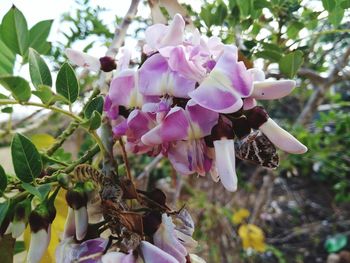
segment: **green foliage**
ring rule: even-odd
[[[87,104],[84,113],[86,118],[91,118],[93,111],[97,110],[96,111],[101,114],[103,113],[103,108],[104,100],[102,96],[97,96],[99,97],[94,98],[91,102]]]
[[[7,177],[5,172],[2,166],[0,164],[0,196],[2,196],[7,186]]]
[[[29,69],[31,78],[33,85],[37,88],[39,88],[39,85],[43,85],[52,86],[52,80],[50,71],[48,67],[45,62],[40,56],[34,49],[30,48],[29,51]]]
[[[41,54],[48,54],[51,48],[51,43],[50,43],[46,41],[49,35],[53,21],[54,20],[45,20],[39,22],[32,27],[29,32],[29,36],[30,46],[31,47]]]
[[[0,225],[2,224],[7,214],[8,208],[9,210],[10,202],[9,200],[5,200],[5,201],[0,203]]]
[[[75,102],[78,97],[79,93],[79,84],[77,78],[73,69],[68,63],[64,63],[61,67],[57,75],[56,84],[56,89],[57,93],[61,95],[66,99],[69,104]]]
[[[298,51],[294,51],[281,58],[279,62],[279,67],[282,73],[286,75],[287,77],[292,78],[293,78],[302,64],[303,62],[303,54],[301,51],[297,50]]]
[[[11,146],[11,151],[14,168],[17,177],[22,181],[28,183],[32,182],[36,178],[41,174],[42,168],[42,161],[40,155],[38,151],[32,142],[26,137],[20,134],[16,134],[13,138]]]
[[[27,101],[30,99],[31,95],[31,90],[29,84],[26,80],[21,77],[15,76],[3,76],[1,77],[0,78],[0,84],[8,90],[9,90],[14,98],[19,101]]]
[[[5,43],[1,40],[1,34],[0,37],[0,76],[3,75],[13,74],[13,69],[15,61],[16,55],[12,50],[7,47]]]
[[[2,21],[1,27],[2,39],[7,46],[14,52],[23,56],[25,55],[29,47],[29,33],[27,23],[25,18],[21,11],[14,6],[12,6],[10,10],[7,12]]]
[[[91,115],[89,119],[85,122],[82,125],[89,130],[95,130],[99,128],[101,124],[102,119],[101,114],[96,110],[94,110]]]
[[[21,185],[23,189],[24,189],[28,192],[34,196],[38,197],[41,201],[44,201],[47,197],[51,189],[51,186],[48,184],[41,185],[37,187],[34,186],[28,183],[23,182]]]
[[[334,253],[339,251],[344,248],[347,244],[348,240],[347,236],[343,234],[337,234],[337,235],[329,237],[325,242],[324,246],[328,253]]]

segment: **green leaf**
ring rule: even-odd
[[[328,253],[332,253],[340,251],[343,248],[347,245],[348,240],[346,235],[341,234],[337,234],[337,235],[329,237],[325,242],[324,246]]]
[[[8,99],[8,96],[5,95],[0,93],[0,99]]]
[[[56,83],[56,89],[57,93],[63,96],[70,104],[74,102],[78,97],[79,91],[79,86],[77,78],[73,69],[68,63],[64,63],[60,69],[57,76]]]
[[[288,77],[290,78],[294,77],[298,70],[301,65],[302,65],[303,61],[303,54],[300,50],[296,50],[296,51],[291,52],[285,56],[280,59],[279,64],[280,71]]]
[[[20,77],[16,76],[4,76],[0,77],[0,84],[5,88],[10,91],[15,99],[19,101],[28,101],[31,96],[31,90],[28,82],[24,79]]]
[[[300,31],[300,30],[304,28],[304,24],[300,22],[296,21],[292,23],[289,26],[288,25],[287,32],[286,32],[288,37],[292,39],[295,39],[298,35]]]
[[[42,166],[42,161],[40,155],[38,151],[32,142],[26,137],[22,135],[17,133],[14,137],[12,141],[11,147],[11,151],[14,169],[17,177],[23,182],[30,183],[41,174]]]
[[[264,50],[259,52],[258,52],[254,55],[259,58],[262,58],[270,60],[272,62],[277,62],[281,59],[282,55],[282,54],[277,51],[271,50]]]
[[[344,9],[350,8],[350,0],[344,0],[340,2],[340,7],[342,7]]]
[[[8,48],[2,40],[0,40],[0,76],[3,75],[11,75],[13,72],[14,63],[15,63],[16,54]]]
[[[11,107],[6,107],[2,109],[1,108],[1,112],[10,114],[11,113],[13,112],[13,108]]]
[[[45,20],[39,22],[32,27],[29,32],[30,46],[31,47],[41,54],[46,54],[50,51],[51,47],[50,43],[46,42],[49,35],[53,21],[54,20]]]
[[[328,20],[334,27],[338,27],[340,24],[343,18],[344,14],[344,9],[340,7],[337,6],[334,10],[329,12]]]
[[[2,166],[0,164],[0,196],[3,195],[4,192],[7,186],[7,180],[8,182],[6,174]]]
[[[44,104],[49,105],[55,101],[55,96],[56,96],[52,90],[51,89],[51,88],[45,85],[38,85],[38,86],[37,90],[32,92],[35,96],[37,96]]]
[[[22,186],[23,188],[31,194],[38,197],[42,202],[46,197],[50,191],[51,189],[50,185],[48,184],[40,185],[39,187],[35,187],[32,185],[28,183],[24,183],[23,181]]]
[[[213,21],[215,25],[222,25],[224,22],[226,18],[228,13],[226,5],[221,1],[220,1],[216,8],[215,16],[214,17],[214,21]]]
[[[11,234],[6,234],[8,235],[4,235],[0,242],[0,248],[1,262],[6,263],[14,262],[13,261],[14,249],[16,241],[17,240],[13,238]]]
[[[324,9],[328,11],[332,11],[335,7],[336,5],[336,1],[334,0],[322,0],[322,2]]]
[[[0,203],[0,226],[1,226],[7,214],[8,208],[9,210],[10,202],[9,200],[4,201],[6,202]]]
[[[100,127],[102,119],[101,115],[98,111],[94,110],[91,115],[91,118],[82,124],[83,126],[84,127],[90,130],[95,130]]]
[[[237,4],[239,7],[241,15],[241,17],[245,19],[245,18],[249,17],[253,9],[253,0],[237,0]]]
[[[22,252],[25,251],[25,246],[24,241],[16,241],[14,249],[14,254],[17,254]]]
[[[213,8],[213,5],[208,5],[204,7],[202,7],[200,14],[199,14],[201,18],[204,22],[209,29],[214,23],[214,17],[211,13],[211,9]]]
[[[28,49],[29,45],[29,33],[26,20],[22,12],[13,5],[9,11],[7,12],[3,18],[1,28],[2,39],[7,46],[16,54],[25,55]]]
[[[45,62],[40,56],[34,49],[30,48],[29,51],[29,68],[31,79],[33,83],[33,85],[38,89],[39,85],[43,85],[52,86],[52,80],[50,71],[48,67]]]
[[[95,98],[89,103],[87,105],[84,112],[86,118],[89,119],[90,119],[92,114],[94,110],[98,111],[101,115],[103,111],[104,100],[102,96],[99,96]]]

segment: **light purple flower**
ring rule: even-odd
[[[179,263],[179,262],[176,258],[154,245],[146,241],[141,241],[140,247],[144,261],[144,263]]]
[[[213,111],[221,113],[233,113],[239,110],[243,105],[243,98],[249,97],[251,95],[253,88],[253,79],[251,74],[247,71],[243,62],[238,62],[237,48],[234,46],[230,46],[226,45],[223,53],[219,58],[215,66],[208,76],[203,81],[197,89],[190,93],[190,97],[201,106]]]
[[[111,252],[107,253],[101,258],[101,262],[104,263],[136,263],[141,261],[136,261],[136,259],[131,250],[129,254],[127,254],[120,252]]]

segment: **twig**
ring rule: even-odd
[[[148,176],[150,173],[157,165],[163,158],[163,156],[164,155],[160,154],[154,158],[144,169],[142,173],[141,173],[135,178],[138,180],[144,179],[143,178]]]
[[[122,152],[122,156],[124,164],[125,164],[127,176],[129,180],[133,183],[133,179],[131,175],[130,167],[127,155],[125,148],[124,143],[122,139],[123,138],[119,138],[119,141],[118,139]]]

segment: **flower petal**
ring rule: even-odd
[[[148,58],[145,62],[141,67],[139,71],[139,89],[142,94],[149,96],[163,96],[167,94],[173,96],[183,98],[189,98],[188,93],[195,89],[195,81],[187,79],[176,73],[170,70],[167,60],[159,54],[155,54]]]
[[[135,257],[133,256],[132,252],[128,254],[126,254],[119,252],[110,252],[106,254],[101,258],[102,263],[136,263]]]
[[[288,95],[291,93],[295,86],[296,82],[292,80],[264,80],[266,81],[254,82],[253,94],[252,92],[251,97],[260,100],[268,100],[279,99]]]
[[[145,263],[180,263],[175,258],[159,248],[146,241],[141,241],[140,245],[142,253]]]
[[[243,102],[243,110],[249,110],[255,107],[256,105],[257,107],[257,101],[254,99],[256,98],[250,97],[246,98],[245,98]]]
[[[264,71],[261,70],[256,68],[252,68],[247,70],[252,76],[254,81],[264,81],[265,79],[265,75]]]
[[[12,237],[16,239],[18,238],[24,233],[26,226],[25,222],[23,220],[19,220],[17,221],[13,221],[11,225],[11,229]]]
[[[235,167],[235,157],[234,140],[221,139],[223,140],[218,140],[214,141],[215,155],[216,167],[222,183],[225,188],[229,191],[233,192],[237,190],[237,177]]]
[[[112,81],[110,85],[109,97],[114,105],[120,105],[124,106],[128,108],[135,107],[141,107],[143,102],[143,96],[139,92],[137,86],[138,80],[137,73],[133,70],[124,70],[117,75]]]
[[[75,227],[75,219],[74,210],[70,207],[68,205],[68,212],[64,228],[63,237],[63,238],[74,237],[75,235],[76,230]]]
[[[144,144],[149,145],[157,145],[165,142],[169,142],[178,140],[182,140],[186,138],[188,134],[189,124],[188,120],[185,113],[185,110],[179,107],[173,107],[169,112],[161,123],[157,126],[142,136],[141,140]]]
[[[88,217],[87,208],[84,206],[82,206],[82,207],[76,210],[74,210],[75,221],[76,233],[76,237],[78,241],[83,240],[87,232],[88,222]]]
[[[27,262],[30,263],[36,263],[40,262],[40,261],[48,247],[50,241],[51,231],[51,226],[50,224],[47,230],[43,229],[42,229],[35,233],[32,232],[30,242],[29,249],[27,257]]]
[[[86,68],[92,71],[97,72],[100,70],[100,62],[98,58],[91,56],[85,53],[68,48],[65,51],[66,54],[69,60],[74,64],[78,66]]]
[[[284,151],[295,154],[302,154],[306,152],[307,152],[307,147],[300,142],[293,136],[285,130],[282,128],[275,122],[270,118],[258,128],[267,136],[269,140],[279,148]]]

